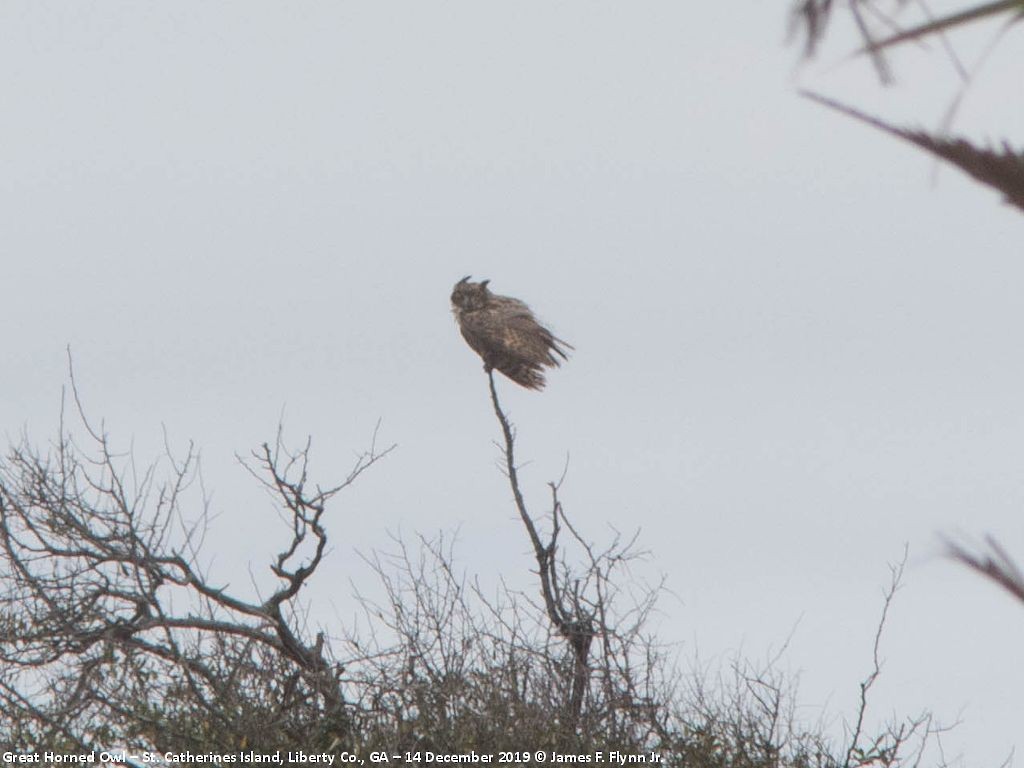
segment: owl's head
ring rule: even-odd
[[[492,294],[487,287],[489,280],[484,280],[477,283],[469,282],[470,276],[466,276],[455,285],[451,297],[452,305],[459,311],[472,311],[486,307]]]

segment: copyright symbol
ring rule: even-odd
[[[541,763],[545,762],[547,755],[545,751],[541,750],[534,751],[534,757],[536,762]]]

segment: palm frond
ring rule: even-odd
[[[869,41],[858,53],[876,54],[884,49],[906,42],[917,41],[924,37],[939,33],[976,21],[1001,14],[1009,14],[1011,23],[1024,18],[1024,0],[995,0],[995,1],[976,6],[914,27],[878,41]]]
[[[1014,149],[1006,140],[999,149],[976,146],[964,138],[949,138],[932,135],[924,131],[902,128],[895,126],[836,101],[809,91],[800,91],[801,95],[814,101],[911,143],[940,159],[957,167],[978,181],[1002,192],[1007,202],[1024,212],[1024,151]]]

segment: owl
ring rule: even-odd
[[[567,351],[574,349],[571,345],[555,336],[537,321],[529,307],[519,299],[493,294],[488,288],[489,279],[474,284],[467,276],[455,284],[450,300],[462,335],[471,348],[483,358],[485,371],[496,369],[513,381],[528,389],[539,390],[546,384],[542,368],[559,366],[562,360],[568,360]]]

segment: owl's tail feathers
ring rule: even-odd
[[[511,365],[499,368],[499,370],[514,382],[528,389],[535,390],[542,390],[547,382],[541,371],[540,367],[528,364],[520,364],[518,365]]]
[[[549,343],[549,347],[552,352],[560,356],[564,360],[568,361],[568,351],[575,351],[575,347],[567,342],[557,337],[551,336]],[[561,362],[554,355],[549,353],[549,360],[551,365],[560,366]]]

